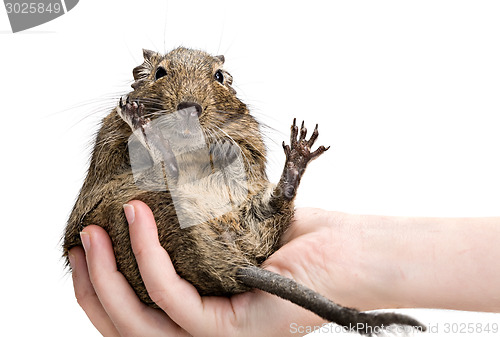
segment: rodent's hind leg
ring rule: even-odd
[[[294,119],[291,129],[290,145],[286,145],[283,141],[283,146],[286,157],[285,166],[278,186],[282,191],[284,198],[291,201],[295,196],[301,178],[309,162],[313,160],[329,149],[330,147],[320,146],[313,152],[311,152],[311,148],[314,144],[319,134],[317,124],[309,140],[306,140],[307,130],[304,126],[304,122],[302,122],[299,136],[299,131],[296,125],[296,119]]]

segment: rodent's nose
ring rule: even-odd
[[[177,107],[179,114],[185,117],[191,117],[200,116],[202,112],[202,108],[199,104],[192,102],[181,102]],[[191,109],[188,108],[195,108],[195,110]]]

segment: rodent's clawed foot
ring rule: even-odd
[[[122,98],[120,98],[119,106],[122,117],[134,130],[139,128],[147,124],[150,120],[144,117],[145,113],[145,108],[143,104],[138,101],[129,101],[128,95],[124,103]]]
[[[309,140],[306,140],[307,130],[302,122],[299,136],[299,130],[296,124],[296,119],[294,119],[291,129],[290,145],[286,145],[283,141],[283,146],[286,158],[285,168],[281,180],[284,185],[284,194],[287,199],[292,199],[295,195],[301,177],[309,162],[318,157],[331,147],[320,146],[313,152],[311,152],[311,148],[314,144],[319,134],[317,124]]]
[[[299,129],[296,124],[296,119],[294,119],[291,129],[290,147],[283,142],[283,146],[286,156],[287,163],[292,163],[300,169],[304,170],[309,162],[319,156],[331,147],[320,146],[313,152],[311,152],[311,148],[314,144],[319,134],[318,129],[318,123],[316,126],[309,140],[306,140],[307,130],[305,127],[303,121],[300,130],[300,137],[297,139]]]

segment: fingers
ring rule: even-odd
[[[85,255],[82,247],[76,247],[70,250],[69,255],[72,271],[72,276],[74,287],[75,295],[79,304],[85,312],[98,331],[104,336],[119,336],[118,332],[99,300],[89,277]]]
[[[123,275],[118,271],[110,239],[106,232],[100,226],[87,226],[81,234],[82,242],[85,248],[89,277],[99,300],[116,329],[121,336],[151,336],[179,332],[179,327],[169,319],[165,313],[146,306],[139,299]]]
[[[178,276],[167,253],[159,243],[156,224],[152,213],[148,206],[139,201],[133,201],[124,206],[126,216],[129,221],[129,227],[132,246],[143,279],[149,294],[153,301],[165,311],[170,318],[193,335],[204,335],[204,332],[209,331],[214,328],[217,324],[212,312],[206,308],[198,292],[190,283]],[[223,309],[227,309],[225,304],[220,305]]]
[[[104,230],[98,226],[87,226],[81,234],[82,242],[85,247],[90,278],[97,294],[103,306],[115,324],[119,331],[128,330],[129,318],[136,312],[142,310],[141,303],[139,303],[137,297],[127,282],[122,274],[118,272],[110,240]]]

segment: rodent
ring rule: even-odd
[[[421,323],[407,316],[391,313],[371,314],[340,306],[290,279],[260,268],[261,264],[280,247],[280,238],[287,229],[294,215],[293,201],[302,176],[308,163],[329,149],[321,145],[314,151],[310,150],[319,134],[317,126],[308,140],[304,123],[300,128],[293,122],[289,145],[283,145],[287,160],[280,180],[276,185],[269,182],[266,173],[266,151],[259,124],[233,90],[231,75],[223,69],[224,57],[211,55],[203,51],[180,47],[164,55],[147,50],[143,50],[144,62],[133,70],[133,90],[104,118],[96,139],[88,172],[67,224],[64,236],[63,253],[66,257],[70,248],[81,244],[79,234],[86,225],[95,224],[102,226],[111,237],[118,267],[142,301],[153,307],[157,307],[148,295],[140,275],[131,247],[127,223],[122,206],[132,199],[144,201],[152,210],[157,223],[160,242],[170,256],[178,274],[193,284],[201,295],[228,296],[258,288],[286,299],[314,312],[323,318],[344,326],[355,327],[359,321],[365,329],[400,324],[426,329]],[[359,329],[359,333],[370,334],[369,330]]]

